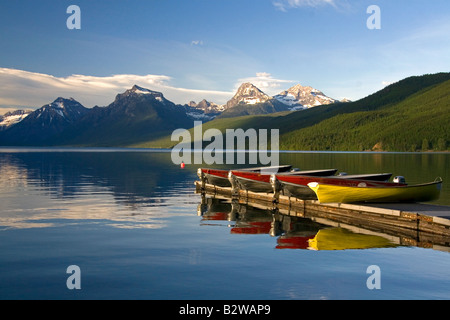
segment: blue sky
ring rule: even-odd
[[[167,98],[177,103],[185,103],[202,98],[222,104],[229,100],[241,82],[250,81],[269,94],[276,94],[298,83],[312,86],[337,99],[347,98],[356,100],[379,90],[388,84],[412,75],[450,71],[450,2],[446,0],[425,1],[421,0],[358,0],[178,0],[54,0],[32,1],[19,0],[0,2],[0,106],[22,106],[39,107],[54,100],[58,96],[73,97],[88,107],[110,104],[116,95],[135,84],[164,93]],[[81,30],[68,30],[66,20],[71,16],[65,12],[71,4],[78,5],[81,11]],[[366,12],[369,5],[377,5],[381,11],[381,29],[369,30],[365,22],[371,15]]]

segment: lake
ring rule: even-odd
[[[320,230],[325,229],[336,236],[366,237],[353,230],[330,226],[304,218],[281,216],[273,212],[210,198],[204,199],[194,191],[198,165],[188,165],[183,169],[172,163],[170,153],[119,149],[52,149],[0,148],[0,299],[92,299],[233,300],[404,299],[450,299],[450,241],[437,249],[400,245],[379,238],[367,249],[329,248],[316,250],[311,241]],[[444,181],[440,199],[435,204],[450,205],[450,153],[345,153],[299,152],[280,154],[280,162],[305,170],[331,168],[350,173],[391,172],[395,175],[404,175],[408,183],[430,182],[440,175]],[[379,288],[370,288],[371,267],[376,266]],[[68,271],[68,266],[79,266],[79,271]],[[69,283],[79,285],[80,289],[69,289]]]

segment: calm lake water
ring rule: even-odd
[[[4,149],[0,153],[0,299],[190,299],[259,300],[325,299],[450,299],[450,245],[431,248],[398,245],[389,237],[371,237],[373,246],[366,249],[314,250],[311,240],[323,229],[331,232],[331,236],[346,236],[364,238],[369,235],[307,219],[283,216],[273,212],[202,197],[195,193],[196,165],[188,165],[183,169],[171,163],[170,152],[126,152],[122,150],[62,149]],[[405,176],[409,183],[429,182],[440,176],[444,181],[441,198],[433,203],[450,205],[450,154],[338,153],[282,153],[280,162],[304,169],[335,168],[348,173],[390,172]],[[68,290],[67,281],[71,274],[66,271],[71,264],[78,266],[81,289]],[[371,273],[366,272],[369,266],[378,266],[381,288],[369,289],[367,283]],[[331,249],[323,244],[317,248]]]

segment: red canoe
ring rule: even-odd
[[[204,179],[206,183],[222,187],[230,187],[231,185],[228,176],[230,170],[224,169],[219,169],[199,168],[197,174],[201,180]],[[279,172],[286,172],[292,169],[292,165],[280,165],[282,166],[260,167],[239,169],[240,171],[251,172],[263,172],[272,170],[276,170]]]
[[[234,182],[231,186],[234,187],[255,192],[264,192],[269,193],[273,192],[273,188],[271,182],[271,174],[262,174],[258,172],[249,172],[238,170],[231,170],[229,174],[229,179]],[[298,171],[286,173],[281,173],[278,175],[295,176],[330,176],[336,173],[338,169],[323,169],[319,170]]]

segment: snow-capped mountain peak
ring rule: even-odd
[[[67,99],[60,97],[59,97],[56,99],[51,103],[46,106],[45,105],[41,108],[45,108],[48,107],[56,109],[65,110],[66,108],[70,108],[69,109],[75,105],[79,105],[79,103],[75,100],[72,98]]]
[[[226,103],[225,109],[231,108],[239,104],[244,104],[249,105],[266,102],[272,99],[275,99],[285,105],[291,110],[301,110],[321,105],[334,103],[338,101],[325,95],[322,91],[316,89],[309,86],[304,86],[298,84],[272,97],[263,92],[251,83],[243,83],[239,88],[233,98]]]
[[[274,96],[274,98],[283,103],[291,107],[296,110],[301,109],[309,108],[320,105],[334,103],[338,101],[325,95],[324,93],[316,89],[309,86],[302,86],[300,83],[286,90],[281,92],[277,95]]]
[[[130,91],[137,94],[149,94],[158,96],[163,94],[160,92],[155,91],[141,87],[137,85],[134,85]]]
[[[141,96],[146,97],[151,97],[163,103],[169,102],[163,95],[161,92],[155,91],[141,87],[135,84],[132,88],[127,90],[122,94],[117,95],[116,100],[131,97]]]
[[[231,108],[239,104],[251,104],[249,105],[265,102],[273,98],[263,92],[258,88],[252,84],[247,82],[242,84],[241,85],[232,99],[227,102],[225,109]]]
[[[40,120],[42,126],[47,126],[59,121],[70,123],[74,122],[86,113],[87,109],[78,102],[72,98],[67,99],[60,97],[51,103],[44,106],[36,110],[29,115],[27,120],[34,121]]]

